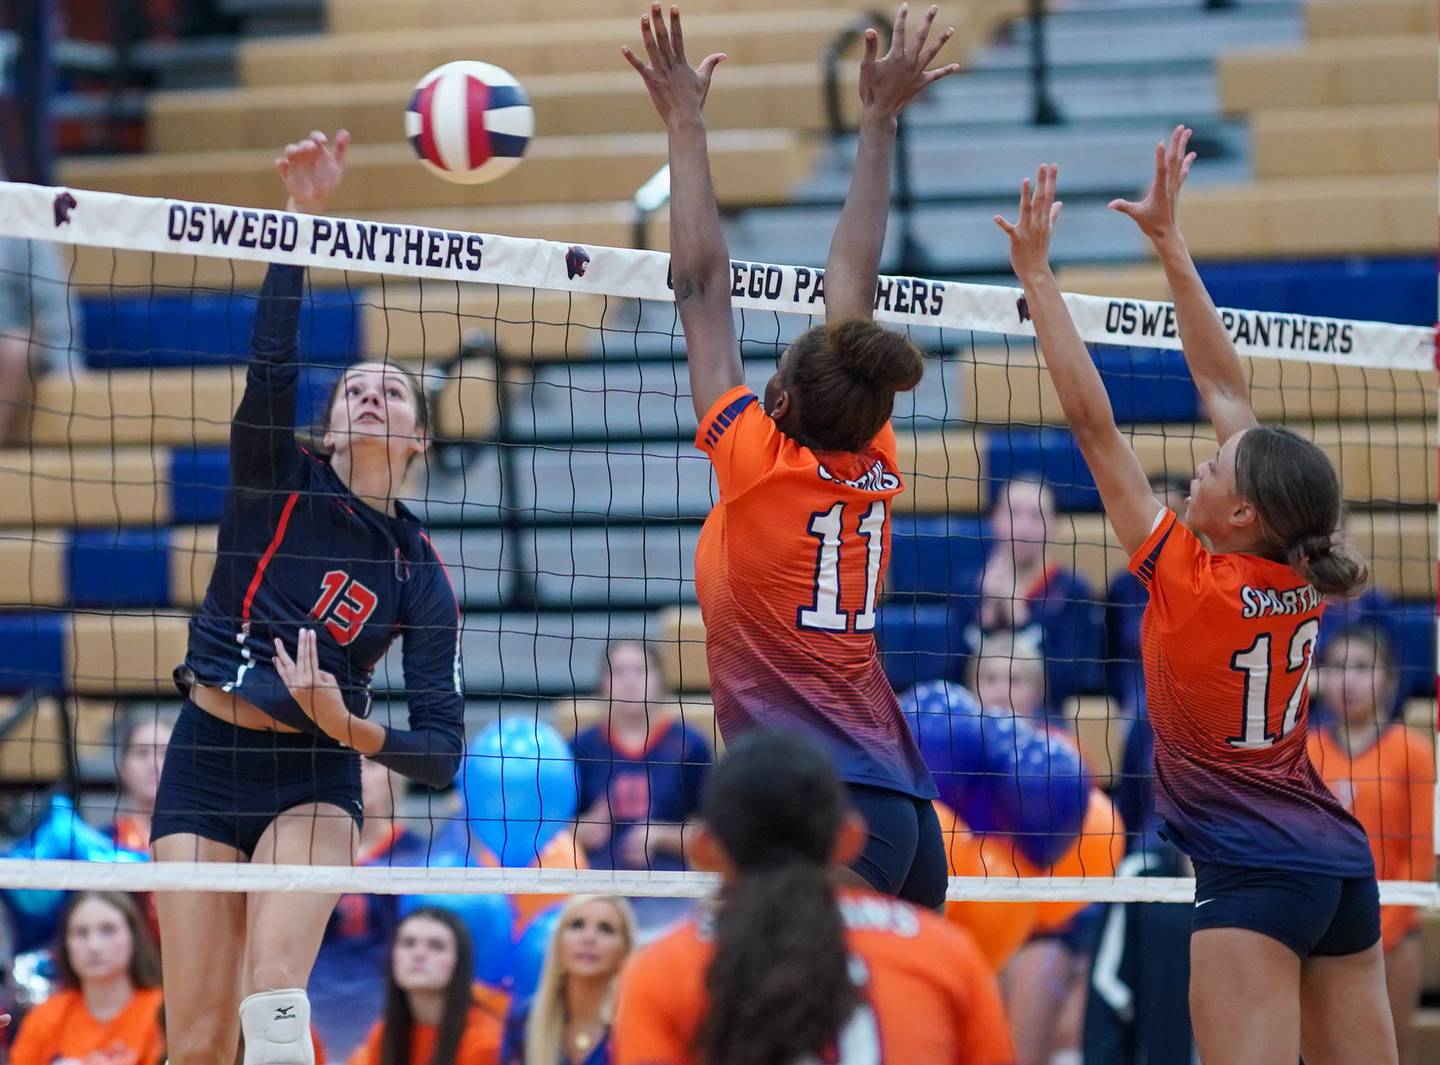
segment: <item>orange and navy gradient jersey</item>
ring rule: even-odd
[[[719,398],[701,421],[695,444],[712,460],[721,497],[704,524],[696,554],[696,590],[705,622],[710,683],[719,727],[727,741],[761,723],[806,732],[828,749],[844,782],[886,788],[924,799],[935,798],[936,789],[880,663],[874,634],[882,579],[889,557],[891,506],[904,487],[897,469],[895,436],[888,424],[864,453],[816,453],[781,432],[750,390],[739,385]]]
[[[1309,754],[1325,783],[1345,807],[1353,813],[1366,830],[1380,880],[1431,881],[1435,875],[1433,790],[1435,783],[1434,751],[1429,741],[1403,725],[1393,724],[1383,729],[1375,743],[1363,751],[1353,753],[1330,730],[1317,730],[1309,739]],[[1382,908],[1382,940],[1387,951],[1418,927],[1418,911],[1412,906],[1387,906]]]
[[[1248,554],[1211,554],[1171,510],[1163,510],[1149,536],[1131,559],[1130,568],[1150,595],[1142,623],[1141,646],[1149,714],[1155,737],[1156,809],[1166,824],[1166,835],[1194,859],[1235,866],[1262,867],[1344,877],[1373,876],[1374,864],[1362,826],[1326,787],[1307,753],[1308,678],[1323,610],[1323,597],[1287,565]]]
[[[969,933],[934,914],[873,892],[846,889],[838,895],[854,972],[863,972],[862,1004],[840,1037],[838,1051],[820,1058],[835,1065],[882,1062],[886,1065],[1012,1065],[1016,1056],[995,976]],[[706,974],[714,950],[704,921],[691,921],[639,951],[632,959],[623,978],[613,1036],[615,1065],[698,1065],[695,1042],[707,1009]]]

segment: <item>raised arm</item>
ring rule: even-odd
[[[294,434],[299,368],[297,361],[299,319],[305,271],[301,267],[271,264],[261,287],[253,330],[251,360],[244,394],[234,417],[231,435],[231,482],[242,488],[270,489],[278,486],[299,460]],[[324,133],[315,131],[301,141],[288,145],[275,164],[288,192],[287,210],[315,214],[323,213],[342,176],[350,136],[342,129],[331,148]]]
[[[653,0],[649,14],[641,18],[641,32],[649,62],[643,61],[624,45],[621,53],[640,74],[668,133],[671,194],[670,207],[671,273],[675,299],[685,336],[693,403],[698,417],[702,418],[718,398],[743,381],[743,368],[732,317],[730,261],[711,178],[703,105],[715,66],[726,58],[723,54],[711,54],[693,69],[685,56],[679,7],[671,6],[668,30],[660,2]]]
[[[1222,320],[1197,271],[1175,216],[1177,198],[1196,155],[1187,150],[1193,130],[1178,125],[1168,141],[1157,145],[1154,181],[1145,199],[1138,202],[1117,199],[1108,206],[1132,218],[1154,246],[1172,294],[1183,351],[1193,379],[1221,444],[1233,434],[1258,424],[1250,403],[1247,375]]]
[[[891,179],[898,115],[924,87],[960,69],[953,63],[932,71],[925,70],[954,33],[953,27],[946,28],[932,44],[928,39],[939,8],[930,6],[913,41],[906,38],[907,3],[898,7],[888,54],[878,58],[878,34],[873,28],[865,32],[865,53],[860,66],[859,90],[862,103],[856,160],[846,201],[833,236],[826,265],[824,288],[827,321],[831,323],[851,318],[871,319],[891,197]]]
[[[1074,324],[1048,261],[1049,240],[1062,205],[1055,200],[1057,166],[1041,165],[1033,184],[1027,178],[1022,185],[1018,220],[1014,225],[997,215],[994,221],[1009,235],[1012,267],[1022,284],[1042,352],[1070,428],[1092,473],[1108,518],[1126,552],[1132,553],[1139,548],[1151,531],[1161,506],[1150,488],[1145,472],[1128,441],[1118,430],[1112,408],[1100,376]]]

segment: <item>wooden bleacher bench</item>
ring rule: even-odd
[[[333,213],[451,207],[461,204],[522,204],[612,201],[629,197],[666,162],[666,139],[663,133],[536,138],[526,156],[524,177],[465,188],[437,179],[417,162],[412,148],[404,142],[354,147],[350,155],[346,178],[333,203]],[[153,197],[183,194],[192,199],[244,206],[273,206],[280,197],[271,148],[197,152],[65,163],[60,178],[68,187]],[[712,172],[721,204],[783,202],[809,170],[809,149],[789,130],[721,130],[710,134]]]
[[[1254,170],[1258,178],[1303,177],[1336,174],[1387,174],[1431,172],[1440,149],[1433,104],[1401,103],[1258,110],[1252,118]]]
[[[0,527],[162,525],[170,520],[169,497],[165,487],[167,452],[146,447],[129,446],[118,448],[54,448],[31,451],[14,449],[0,452]]]
[[[66,534],[64,530],[49,528],[11,529],[0,534],[0,607],[58,606],[66,602],[67,572]]]
[[[1433,35],[1366,36],[1311,41],[1300,47],[1268,47],[1238,51],[1220,56],[1218,66],[1221,106],[1226,114],[1239,114],[1263,108],[1434,101],[1437,76],[1437,56]]]
[[[1411,175],[1306,177],[1268,180],[1251,185],[1197,189],[1187,195],[1180,210],[1190,249],[1197,258],[1274,258],[1356,254],[1420,254],[1434,251],[1435,179],[1432,173]]]
[[[1310,38],[1347,38],[1381,34],[1392,35],[1427,35],[1433,39],[1437,29],[1437,14],[1440,10],[1431,0],[1311,0],[1303,6],[1307,31]]]
[[[105,696],[175,694],[171,672],[186,656],[189,615],[158,613],[150,614],[77,613],[73,615],[66,651],[66,661],[69,674],[68,690],[81,694]]]
[[[244,387],[244,368],[185,367],[177,369],[136,370],[48,375],[37,381],[34,414],[29,437],[31,446],[79,447],[90,446],[201,444],[225,443],[229,438],[230,424]]]
[[[900,433],[898,439],[898,463],[906,482],[906,491],[894,501],[895,513],[967,513],[982,510],[988,503],[988,485],[985,477],[983,444],[973,430],[965,428],[917,434]]]

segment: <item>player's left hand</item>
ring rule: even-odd
[[[998,214],[993,220],[1010,237],[1010,256],[1013,270],[1022,281],[1038,272],[1049,272],[1049,248],[1051,236],[1063,204],[1055,199],[1058,165],[1042,164],[1037,170],[1034,185],[1028,177],[1022,184],[1018,220],[1013,224]]]
[[[277,673],[304,712],[324,728],[319,718],[325,704],[338,702],[343,709],[343,699],[335,676],[321,669],[318,660],[317,635],[313,628],[301,628],[298,635],[296,655],[292,660],[280,638],[274,640],[275,652],[272,660]]]
[[[1176,228],[1176,207],[1180,191],[1196,158],[1196,153],[1187,150],[1194,131],[1182,125],[1176,127],[1168,141],[1159,143],[1156,150],[1154,179],[1145,199],[1140,201],[1114,200],[1108,206],[1132,219],[1150,240],[1160,239],[1173,233]]]
[[[959,64],[951,63],[933,70],[926,69],[954,34],[954,27],[947,27],[933,43],[929,39],[932,25],[938,13],[938,6],[929,7],[913,40],[907,39],[906,24],[909,5],[902,3],[896,13],[889,49],[884,56],[878,56],[878,32],[872,28],[865,32],[865,52],[860,67],[859,90],[863,108],[867,115],[888,118],[898,115],[919,92],[932,83],[959,70]]]
[[[727,58],[723,53],[714,53],[703,59],[697,67],[692,68],[685,55],[683,34],[678,6],[671,5],[667,30],[665,14],[659,0],[652,0],[649,14],[641,18],[641,32],[649,62],[641,61],[628,46],[622,46],[621,53],[642,78],[655,108],[668,127],[677,119],[700,114],[706,99],[715,67]]]

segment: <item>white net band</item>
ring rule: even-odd
[[[426,227],[17,184],[0,185],[0,235],[125,250],[267,262],[461,282],[509,285],[636,299],[671,300],[667,254],[629,249],[585,247],[591,261],[581,275],[567,268],[568,245],[537,239],[474,234]],[[1431,370],[1437,364],[1434,329],[1249,310],[1223,309],[1236,349],[1244,356],[1404,370]],[[889,324],[1035,336],[1018,288],[882,276],[874,318]],[[1175,349],[1179,337],[1173,309],[1165,302],[1072,295],[1065,297],[1084,341],[1161,349]],[[823,309],[822,269],[735,261],[732,303],[737,308],[809,315]]]

